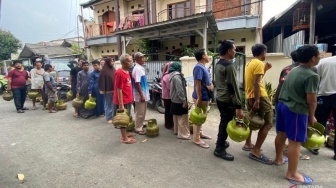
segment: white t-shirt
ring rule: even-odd
[[[325,58],[320,60],[319,64],[316,66],[318,75],[320,76],[320,82],[319,87],[318,96],[328,96],[334,94],[336,94],[336,56],[332,56],[334,57]]]
[[[144,96],[146,101],[148,101],[150,100],[149,91],[149,86],[147,81],[146,76],[145,68],[137,63],[136,64],[133,69],[132,74],[132,78],[134,79],[135,83],[139,82],[142,90],[142,92]],[[134,100],[135,102],[139,102],[140,100],[140,95],[137,90],[135,84],[133,86],[133,90]]]

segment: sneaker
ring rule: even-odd
[[[227,149],[230,145],[228,141],[225,141],[225,144],[224,149]]]
[[[229,161],[234,161],[234,156],[228,153],[224,150],[219,149],[215,149],[214,154],[215,156],[223,159]]]
[[[17,110],[17,113],[24,113],[24,111],[20,109],[21,110]]]

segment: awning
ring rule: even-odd
[[[127,37],[134,39],[140,39],[146,38],[152,40],[161,40],[173,38],[183,37],[195,35],[198,35],[200,31],[202,32],[205,27],[205,24],[207,24],[207,34],[215,34],[218,30],[216,22],[212,12],[207,12],[205,13],[201,13],[189,16],[166,21],[152,24],[150,25],[117,31],[116,30],[115,34]]]

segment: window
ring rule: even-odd
[[[172,19],[179,18],[187,16],[191,15],[190,14],[190,1],[186,1],[184,2],[180,2],[168,5],[168,19]]]

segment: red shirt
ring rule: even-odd
[[[116,89],[121,89],[122,91],[123,105],[128,104],[133,102],[132,85],[132,84],[129,72],[124,72],[121,68],[117,70],[114,75],[114,82],[115,80],[114,86],[114,90],[113,103],[117,105],[119,104],[118,97],[118,90]]]
[[[12,89],[20,88],[25,87],[26,83],[26,81],[28,78],[28,74],[26,70],[21,71],[14,69],[10,71],[9,70],[8,77],[10,77],[12,79],[11,86]]]

